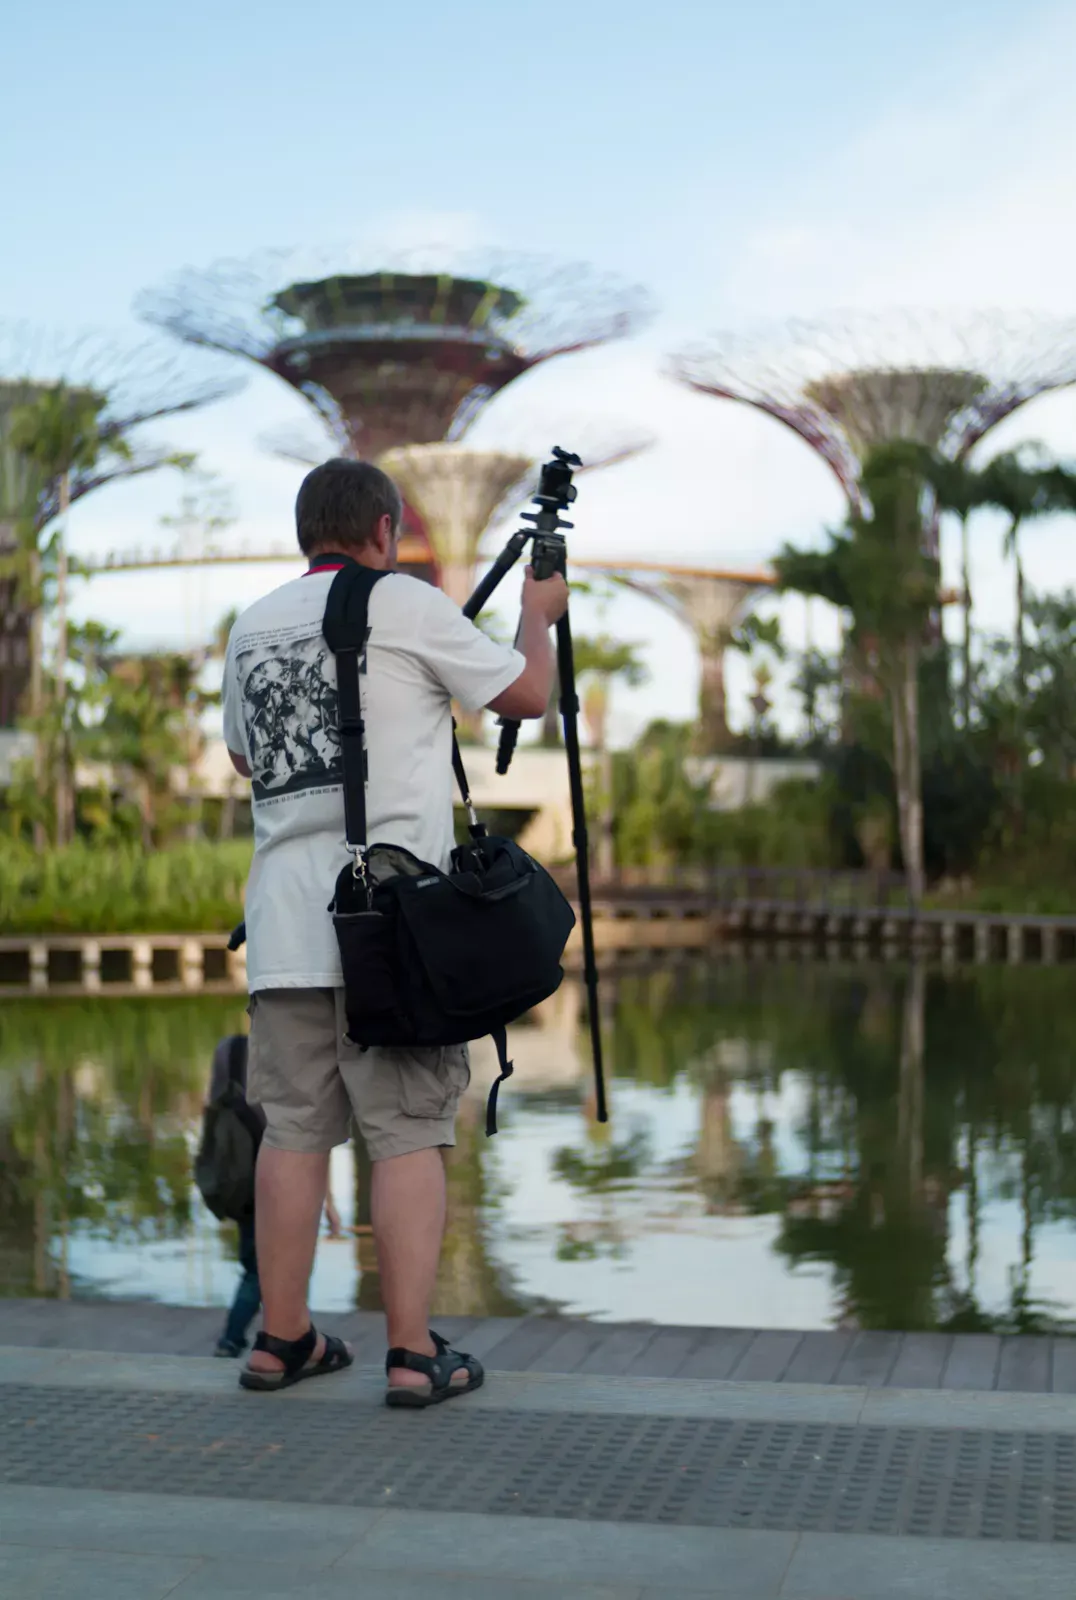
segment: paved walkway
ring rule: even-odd
[[[1076,1591],[1076,1396],[1050,1392],[987,1392],[875,1384],[596,1374],[583,1370],[602,1346],[631,1368],[649,1351],[672,1364],[671,1334],[697,1341],[679,1365],[699,1364],[707,1330],[614,1329],[568,1374],[548,1365],[582,1329],[569,1323],[544,1344],[552,1318],[472,1326],[469,1347],[485,1342],[491,1379],[482,1392],[430,1413],[389,1413],[381,1403],[381,1374],[371,1365],[273,1397],[240,1392],[234,1363],[189,1356],[95,1352],[26,1333],[79,1328],[128,1326],[143,1339],[203,1341],[202,1312],[0,1303],[0,1452],[0,1597],[5,1600],[270,1600],[293,1595],[319,1600],[695,1600],[714,1595],[743,1600],[1069,1600]],[[527,1350],[540,1346],[547,1370],[522,1370]]]
[[[971,1335],[764,1331],[610,1323],[536,1316],[520,1318],[435,1318],[437,1328],[499,1370],[576,1373],[593,1376],[669,1377],[975,1391],[1076,1393],[1076,1339]],[[139,1303],[0,1299],[0,1344],[189,1355],[208,1355],[220,1331],[222,1311]],[[361,1359],[376,1361],[385,1343],[383,1317],[374,1313],[325,1313],[316,1320],[359,1346]]]

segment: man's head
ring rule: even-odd
[[[302,482],[296,501],[296,522],[299,547],[308,558],[326,552],[344,552],[375,568],[384,569],[394,566],[403,500],[394,482],[372,463],[335,457],[313,469]]]

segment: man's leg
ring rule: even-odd
[[[446,1195],[444,1163],[439,1148],[427,1148],[372,1163],[371,1213],[378,1258],[382,1297],[387,1317],[388,1346],[430,1356],[437,1354],[428,1330],[445,1225]],[[389,1383],[422,1386],[428,1382],[421,1374],[397,1368],[390,1371]]]
[[[332,991],[295,989],[261,992],[253,997],[248,1075],[248,1097],[262,1106],[267,1126],[257,1162],[255,1205],[258,1271],[262,1296],[264,1332],[281,1340],[300,1340],[311,1327],[307,1296],[326,1188],[331,1147],[347,1139],[351,1111],[336,1061],[336,1017]],[[253,1371],[280,1371],[282,1362],[256,1349],[248,1362]],[[325,1347],[320,1335],[312,1359],[319,1359]]]
[[[315,1254],[329,1164],[329,1152],[307,1153],[262,1146],[256,1169],[256,1215],[257,1249],[265,1331],[278,1338],[291,1341],[301,1338],[310,1326],[307,1292]],[[252,1370],[279,1370],[282,1364],[275,1358],[256,1350],[249,1359]],[[320,1336],[314,1359],[320,1355],[324,1345]]]
[[[432,1357],[437,1353],[429,1334],[429,1317],[436,1281],[446,1217],[446,1182],[441,1147],[454,1144],[454,1126],[459,1097],[470,1079],[466,1048],[370,1050],[363,1057],[344,1049],[340,1062],[360,1132],[372,1164],[371,1215],[379,1266],[382,1299],[387,1317],[389,1346]],[[391,1369],[389,1384],[426,1387],[429,1379],[408,1369]],[[465,1385],[469,1375],[461,1370],[452,1380]]]

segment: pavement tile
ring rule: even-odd
[[[1076,1589],[1076,1558],[1071,1545],[1018,1544],[998,1541],[899,1539],[872,1536],[803,1534],[779,1592],[780,1600],[1026,1600],[1072,1600]]]
[[[570,1584],[622,1586],[711,1586],[718,1575],[729,1600],[768,1600],[776,1592],[795,1545],[797,1535],[749,1530],[729,1530],[467,1514],[393,1512],[386,1512],[366,1537],[337,1564],[336,1571],[360,1573],[367,1567],[392,1565],[402,1573],[470,1572],[492,1577],[517,1577]]]
[[[0,1346],[0,1382],[14,1383],[33,1382],[66,1366],[67,1352],[58,1350],[42,1350],[28,1347]]]
[[[0,1544],[0,1596],[5,1600],[165,1600],[187,1576],[196,1570],[199,1563],[139,1555],[74,1551],[50,1551]]]
[[[404,1574],[394,1570],[372,1569],[342,1574],[335,1572],[304,1576],[301,1592],[286,1573],[275,1575],[262,1568],[246,1570],[215,1562],[208,1563],[174,1590],[174,1600],[296,1600],[301,1593],[302,1600],[638,1600],[639,1588],[539,1582],[524,1579],[459,1577],[452,1573]]]
[[[1076,1431],[1076,1397],[1047,1394],[881,1389],[868,1392],[858,1420],[861,1426],[895,1427],[899,1426],[1041,1431]]]
[[[730,1595],[732,1600],[738,1600],[739,1591],[728,1590],[719,1578],[714,1578],[703,1588],[696,1587],[686,1588],[678,1586],[674,1588],[648,1586],[640,1592],[639,1600],[726,1600]],[[774,1589],[766,1592],[752,1591],[751,1600],[779,1600],[779,1591]]]
[[[280,1563],[314,1572],[329,1567],[369,1530],[380,1513],[369,1509],[299,1505],[262,1501],[223,1500],[205,1497],[8,1486],[0,1489],[0,1526],[11,1545],[233,1559],[243,1562]]]

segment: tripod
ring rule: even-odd
[[[589,869],[588,840],[578,728],[579,703],[576,688],[573,646],[568,612],[556,624],[557,657],[560,686],[559,704],[568,766],[584,963],[598,1122],[608,1121],[605,1089]],[[535,501],[539,511],[523,513],[523,519],[534,524],[513,534],[462,610],[473,621],[520,557],[529,541],[533,541],[531,564],[536,580],[546,579],[557,573],[566,576],[567,554],[563,530],[574,526],[559,515],[575,500],[577,491],[572,481],[573,469],[582,465],[578,457],[555,446],[554,459],[543,466]],[[496,766],[498,774],[507,772],[518,736],[519,722],[502,718]]]

